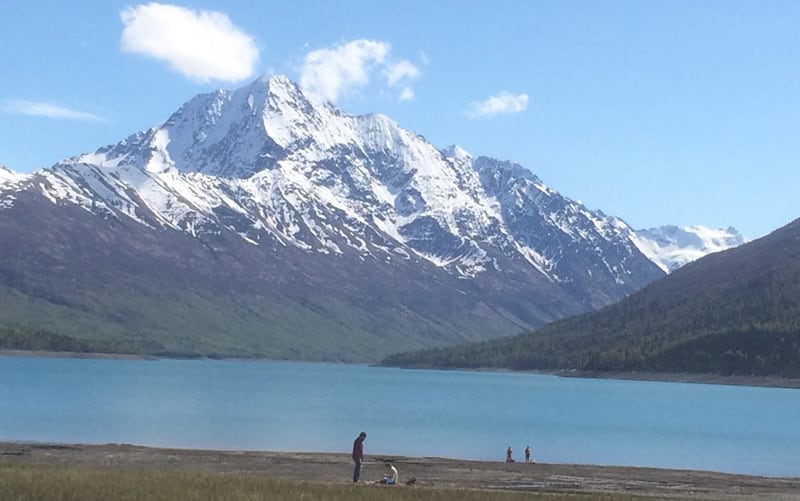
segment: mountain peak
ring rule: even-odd
[[[304,107],[308,105],[309,100],[300,87],[285,75],[274,74],[261,76],[247,85],[234,91],[221,91],[230,94],[232,100],[246,102],[249,109],[254,113],[259,113],[265,110],[281,110],[287,106],[294,107]]]
[[[251,85],[254,84],[259,83],[263,85],[269,85],[273,84],[278,85],[294,85],[293,81],[285,75],[281,74],[265,74],[253,81]]]
[[[293,81],[287,76],[279,74],[273,75],[266,75],[259,78],[243,89],[238,90],[243,91],[252,92],[256,89],[262,88],[266,90],[268,96],[284,98],[290,97],[292,102],[298,99],[305,101],[309,100],[298,84]]]
[[[471,154],[459,146],[454,144],[440,150],[443,155],[448,158],[452,158],[456,160],[468,160],[473,158]]]

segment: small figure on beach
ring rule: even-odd
[[[383,478],[378,483],[382,484],[391,485],[396,485],[398,482],[399,475],[398,471],[396,467],[390,463],[384,463],[387,471]]]
[[[506,455],[506,463],[513,463],[514,461],[513,457],[512,456],[512,449],[510,446],[507,448]]]
[[[530,446],[526,446],[525,450],[524,451],[525,457],[525,461],[526,463],[530,463],[530,455],[531,453]]]
[[[355,483],[359,481],[364,458],[363,443],[367,436],[367,434],[362,431],[354,441],[352,453],[352,457],[354,464],[353,482]]]

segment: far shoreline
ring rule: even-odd
[[[777,376],[757,376],[735,375],[728,376],[713,374],[669,373],[641,372],[606,372],[570,371],[560,371],[550,373],[559,377],[572,378],[610,379],[679,383],[761,387],[795,389],[800,388],[800,378],[785,378]]]
[[[39,358],[88,359],[117,360],[158,360],[163,358],[144,354],[120,354],[89,352],[65,352],[42,350],[24,350],[0,349],[0,357]]]
[[[773,388],[796,389],[800,388],[800,378],[786,378],[778,376],[759,376],[737,375],[727,376],[716,374],[668,373],[630,371],[626,372],[620,371],[615,372],[585,371],[574,369],[548,370],[515,370],[504,368],[487,367],[481,368],[408,367],[381,365],[376,366],[387,367],[409,370],[426,370],[503,373],[548,375],[563,378],[619,380],[674,383],[719,385],[726,386],[743,386]]]
[[[128,360],[154,361],[161,360],[202,360],[252,362],[285,362],[308,363],[327,363],[353,365],[369,365],[377,367],[389,367],[410,370],[427,370],[535,374],[548,375],[566,378],[620,380],[677,383],[795,389],[800,389],[800,378],[787,378],[775,376],[731,375],[682,373],[665,373],[642,371],[612,371],[606,372],[571,369],[551,370],[516,370],[490,367],[480,368],[407,367],[391,366],[376,364],[351,362],[296,360],[286,360],[280,359],[213,356],[185,354],[186,355],[165,356],[142,354],[115,354],[92,352],[65,352],[41,350],[22,350],[0,349],[0,357],[58,358],[75,359]]]

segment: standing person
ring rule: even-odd
[[[368,434],[362,431],[354,441],[353,445],[352,456],[354,463],[353,483],[359,482],[362,465],[364,461],[363,443]]]
[[[514,461],[512,455],[512,449],[510,446],[507,448],[506,455],[506,463],[513,463]]]
[[[528,446],[527,445],[524,452],[525,454],[525,461],[526,463],[530,463],[530,447]]]

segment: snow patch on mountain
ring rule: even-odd
[[[17,195],[15,194],[28,179],[28,175],[17,173],[0,164],[0,209],[7,209],[12,208],[17,200]]]
[[[636,231],[633,237],[633,241],[642,253],[666,272],[670,273],[688,263],[709,254],[726,250],[746,243],[746,238],[734,228],[720,229],[712,229],[698,225],[680,227],[671,225]]]
[[[11,170],[2,164],[0,164],[0,184],[13,184],[25,179],[27,175],[17,173]]]
[[[459,146],[457,145],[452,145],[448,147],[441,150],[442,153],[445,157],[460,161],[464,161],[469,160],[473,158],[471,154]]]

